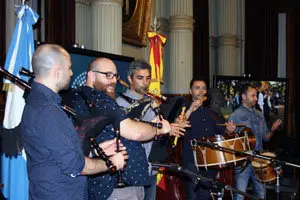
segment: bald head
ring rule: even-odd
[[[33,71],[35,75],[35,77],[39,78],[47,76],[52,68],[56,65],[64,66],[68,65],[70,61],[70,57],[68,53],[65,49],[58,45],[52,44],[46,44],[39,46],[36,50],[33,55],[32,62]]]
[[[68,53],[65,49],[58,45],[52,44],[46,44],[38,47],[34,53],[32,60],[33,71],[35,75],[35,81],[44,85],[51,89],[55,92],[59,92],[61,90],[69,88],[70,77],[72,76],[71,63],[70,55]]]
[[[97,58],[95,59],[89,64],[88,69],[88,73],[89,71],[98,70],[108,70],[115,69],[116,71],[116,67],[113,61],[107,58]]]

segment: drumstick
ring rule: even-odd
[[[247,127],[247,125],[245,124],[235,124],[236,127]],[[218,126],[226,126],[226,124],[215,124]]]

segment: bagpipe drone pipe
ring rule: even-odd
[[[89,155],[92,149],[96,150],[99,157],[104,160],[110,172],[115,173],[116,169],[111,162],[108,157],[95,141],[95,139],[97,136],[106,125],[116,122],[118,116],[115,116],[111,113],[104,114],[100,116],[92,116],[84,118],[76,113],[76,111],[65,105],[60,106],[74,122],[75,129],[76,129],[81,141],[82,148],[85,156]],[[0,136],[1,136],[0,140],[1,144],[0,153],[10,157],[19,155],[23,148],[23,143],[21,139],[19,125],[12,129],[6,129],[2,127]],[[9,72],[1,67],[0,68],[0,72],[6,77],[13,82],[24,88],[27,94],[31,88],[30,84],[14,75]],[[23,68],[18,72],[33,78],[34,78],[34,74],[31,72]],[[26,98],[26,95],[23,96]]]

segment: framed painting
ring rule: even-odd
[[[122,38],[123,42],[132,45],[139,47],[145,47],[146,45],[147,33],[149,25],[151,9],[152,0],[123,0],[122,17],[123,21],[122,32]]]

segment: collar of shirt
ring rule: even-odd
[[[49,100],[50,101],[52,101],[59,105],[60,105],[62,100],[59,94],[57,93],[56,93],[48,87],[42,84],[35,81],[33,81],[31,85],[32,88],[30,94],[35,94],[33,95],[29,95],[28,98],[32,97],[33,98],[39,98],[43,97]]]
[[[134,93],[129,89],[127,89],[124,94],[124,95],[136,100],[138,100],[143,99],[141,97]],[[143,98],[151,98],[149,96],[145,95],[143,95]]]
[[[247,107],[243,105],[239,106],[241,107],[241,109],[251,112],[255,112],[256,110],[257,109],[253,108],[252,109]]]

